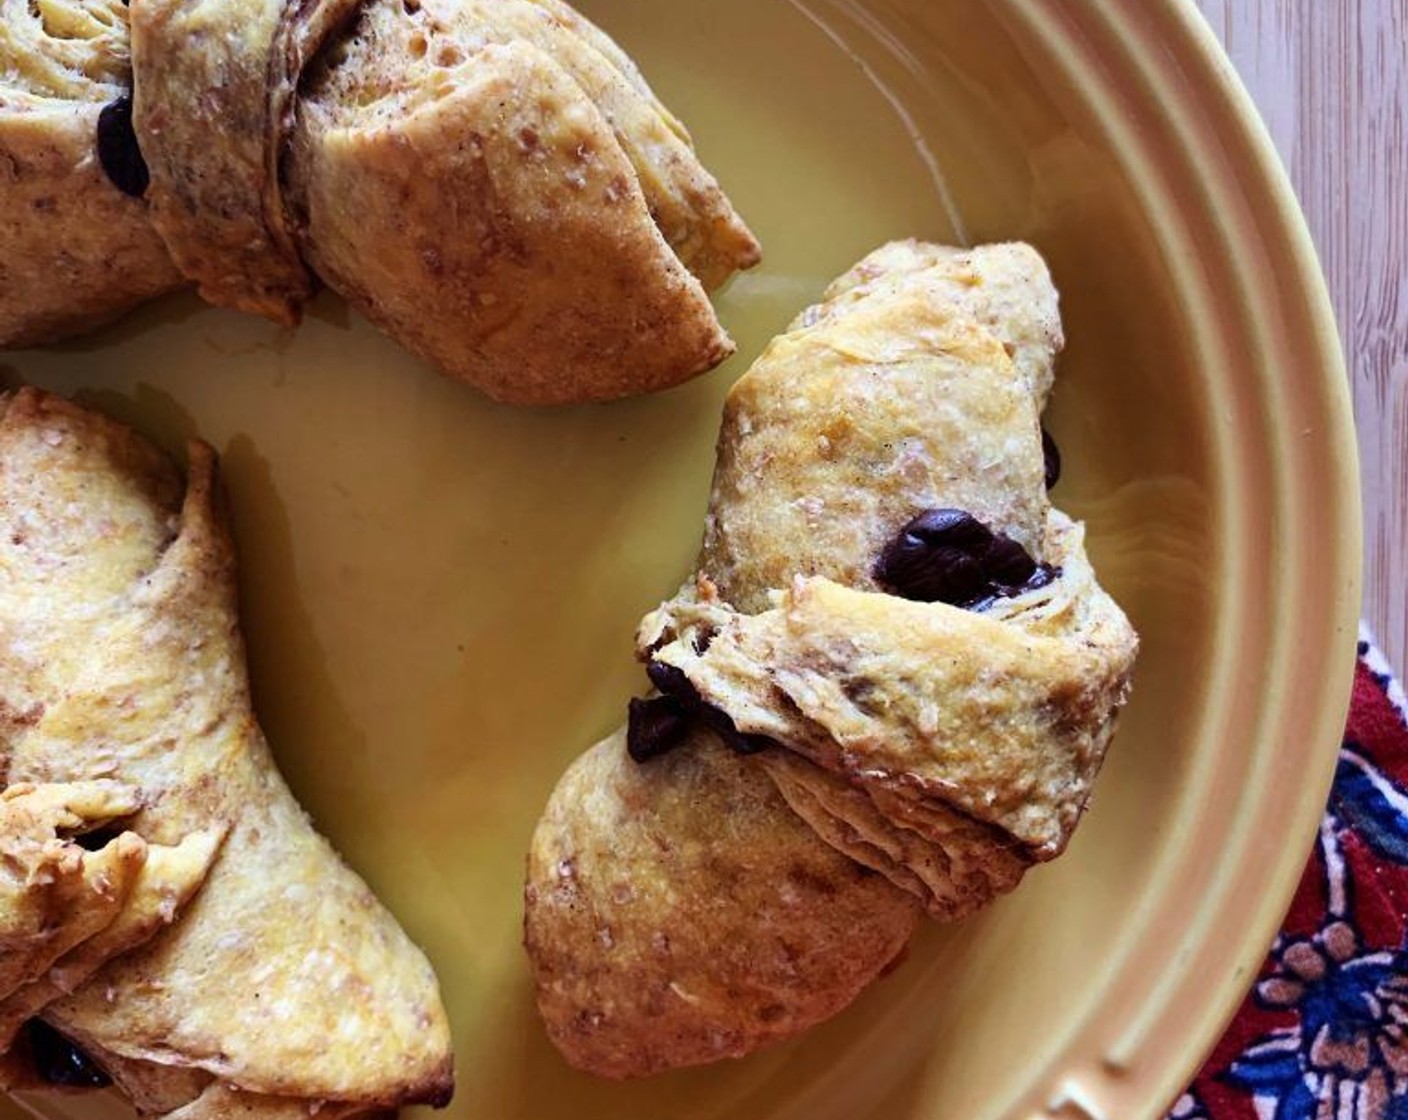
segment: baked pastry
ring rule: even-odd
[[[21,34],[0,29],[0,63],[8,46],[20,74],[41,74],[65,99],[91,101],[91,112],[30,119],[27,101],[0,88],[0,128],[56,150],[50,171],[24,170],[25,189],[0,194],[0,260],[8,260],[25,294],[0,296],[0,344],[48,339],[101,317],[42,281],[74,244],[62,219],[28,206],[62,172],[66,207],[94,238],[109,217],[108,247],[126,247],[128,261],[93,267],[78,295],[110,314],[187,278],[208,301],[295,325],[320,277],[416,354],[500,400],[531,405],[607,399],[662,388],[714,366],[734,350],[706,294],[759,259],[759,246],[694,152],[690,139],[614,41],[559,0],[319,0],[133,0],[128,71],[128,10],[115,0],[49,0],[22,12]],[[83,26],[83,50],[54,47],[57,10],[65,12],[64,34]],[[92,151],[107,138],[113,182],[104,179]],[[125,131],[95,125],[101,106]],[[125,198],[113,181],[142,198]]]
[[[306,74],[288,165],[289,189],[305,258],[326,281],[411,349],[498,399],[521,404],[603,399],[666,387],[722,361],[734,348],[718,323],[705,292],[758,260],[758,245],[694,154],[687,133],[654,96],[632,63],[606,36],[558,0],[374,0]]]
[[[33,1018],[47,1049],[67,1039],[97,1082],[110,1077],[141,1112],[196,1116],[373,1112],[410,1102],[445,1103],[452,1083],[448,1026],[430,965],[392,918],[312,827],[278,774],[252,712],[236,614],[233,549],[216,501],[213,454],[192,444],[187,482],[165,456],[128,429],[63,400],[26,388],[0,400],[0,775],[9,787],[0,815],[7,851],[31,837],[52,860],[83,869],[60,903],[37,877],[5,911],[54,911],[75,936],[28,957],[7,984],[24,1002],[25,1032],[0,1036],[7,1084],[27,1084],[52,1063],[52,1054],[34,1054]],[[122,833],[81,857],[68,837],[113,822]],[[103,891],[88,887],[99,861],[114,868]],[[16,1027],[8,996],[0,1000],[0,1021]],[[17,824],[16,811],[35,806],[36,824]]]
[[[124,137],[130,135],[130,74],[126,8],[120,0],[0,0],[0,345],[17,347],[43,343],[95,327],[183,283],[159,236],[149,223],[143,200],[123,191],[103,169],[98,150],[103,146],[123,179]],[[135,191],[140,184],[127,177],[124,185]]]
[[[1138,641],[1123,614],[1097,583],[1084,554],[1080,528],[1049,505],[1039,415],[1061,340],[1055,292],[1042,259],[1027,246],[1004,245],[961,251],[909,242],[886,246],[860,263],[773,343],[728,395],[699,570],[678,595],[643,620],[637,644],[660,696],[633,702],[629,728],[577,761],[552,796],[531,844],[524,935],[548,1032],[573,1065],[618,1078],[742,1054],[799,1030],[848,1003],[899,949],[919,908],[942,920],[963,917],[1016,885],[1027,866],[1061,853],[1084,807],[1127,689]],[[812,844],[843,858],[829,877],[795,889],[792,852]],[[819,968],[813,953],[832,961],[855,948],[852,970]],[[743,796],[765,826],[736,827]],[[882,915],[894,915],[882,954],[874,930]]]

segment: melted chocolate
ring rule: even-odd
[[[642,763],[669,752],[684,742],[692,725],[691,717],[685,706],[672,696],[663,695],[648,699],[632,698],[628,710],[627,751],[636,763]]]
[[[150,182],[149,170],[139,147],[133,124],[133,108],[130,96],[123,96],[105,106],[99,114],[96,145],[99,162],[110,181],[125,194],[140,198],[145,194]]]
[[[980,611],[998,597],[1011,596],[1049,583],[1056,573],[1054,569],[1034,561],[1021,544],[1002,533],[995,533],[965,510],[943,508],[927,510],[904,525],[883,551],[872,574],[881,587],[898,597],[921,602],[940,602]]]
[[[647,664],[647,675],[663,695],[649,699],[632,699],[629,708],[627,750],[635,761],[642,762],[665,753],[682,743],[692,725],[701,724],[713,731],[727,747],[739,754],[756,754],[774,745],[766,736],[741,733],[728,714],[704,701],[686,674],[675,666],[653,660]]]

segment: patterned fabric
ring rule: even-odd
[[[1316,845],[1288,915],[1257,982],[1206,1066],[1169,1114],[1170,1120],[1408,1120],[1408,701],[1368,636],[1362,634],[1353,696],[1335,781]]]

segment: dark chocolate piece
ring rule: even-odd
[[[1021,544],[1002,533],[995,533],[966,511],[951,509],[931,509],[910,520],[887,545],[874,569],[874,578],[887,592],[918,602],[941,602],[971,610],[983,610],[999,597],[1009,597],[1046,585],[1060,572],[1033,560]]]
[[[133,108],[130,96],[123,96],[105,106],[99,114],[97,129],[97,152],[100,164],[110,181],[125,194],[140,198],[145,194],[150,182],[149,170],[140,150],[134,128],[132,116]]]
[[[68,1088],[102,1088],[111,1085],[111,1078],[78,1046],[41,1019],[30,1019],[25,1024],[26,1040],[36,1075],[47,1083]]]
[[[954,509],[930,509],[908,522],[884,550],[874,572],[877,582],[900,597],[921,602],[942,602],[960,606],[982,595],[988,581],[982,558],[993,541],[992,533],[968,512]]]
[[[627,751],[636,763],[642,763],[664,754],[680,745],[687,737],[692,721],[690,714],[680,701],[671,696],[662,695],[648,699],[632,698],[628,710]]]
[[[998,534],[982,559],[988,581],[1003,587],[1015,588],[1026,584],[1038,566],[1019,543],[1004,535]]]
[[[677,706],[681,715],[690,721],[701,723],[716,733],[730,749],[740,754],[756,754],[773,746],[772,740],[764,736],[740,732],[728,714],[704,701],[685,673],[677,667],[652,659],[647,665],[647,673],[655,687],[663,694],[658,700],[668,699]],[[642,750],[646,752],[647,721],[658,718],[652,713],[636,714],[638,705],[652,704],[657,701],[631,701],[631,724],[628,730],[628,750],[636,761],[643,761],[629,745],[637,720],[641,725]],[[644,757],[654,757],[661,749]]]
[[[1042,588],[1053,582],[1062,575],[1062,568],[1043,563],[1037,565],[1032,574],[1021,587],[1015,589],[1011,594],[1015,595]]]
[[[654,685],[661,693],[675,698],[692,710],[705,705],[692,683],[682,670],[672,665],[652,659],[647,665],[647,674]]]

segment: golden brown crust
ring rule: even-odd
[[[357,6],[355,0],[329,0],[292,4],[284,0],[134,0],[131,6],[135,128],[152,177],[148,195],[152,219],[184,276],[196,282],[206,301],[259,314],[295,326],[314,285],[285,218],[278,165],[292,120],[291,107],[304,62]]]
[[[125,94],[130,86],[125,8],[116,0],[48,0],[33,8],[23,0],[0,0],[0,347],[37,345],[94,328],[182,283],[160,237],[151,227],[144,202],[123,194],[104,174],[96,153],[98,118],[105,105]]]
[[[349,31],[330,42],[303,95],[342,124],[368,126],[386,122],[388,111],[431,103],[462,79],[464,61],[490,45],[532,47],[549,57],[570,82],[569,99],[590,102],[600,113],[645,198],[650,217],[677,257],[711,291],[735,272],[758,263],[760,246],[695,153],[688,131],[657,98],[630,58],[602,30],[560,0],[420,0],[408,5],[379,0],[366,6]],[[524,199],[506,195],[508,205],[535,206],[531,193]],[[534,158],[539,162],[551,157],[540,152]],[[518,92],[532,97],[532,85]]]
[[[217,829],[194,833],[174,847],[148,843],[131,830],[99,843],[90,834],[138,812],[142,799],[136,788],[106,779],[59,784],[15,783],[0,793],[0,1089],[44,1088],[22,1027],[58,999],[86,981],[107,962],[145,942],[172,922],[204,881],[223,837]]]
[[[736,272],[756,265],[761,258],[760,245],[697,156],[689,132],[652,91],[632,60],[604,32],[560,0],[514,0],[510,3],[475,1],[483,12],[480,25],[507,28],[553,55],[604,116],[632,167],[655,223],[675,254],[708,292],[717,289]]]
[[[275,769],[250,707],[234,597],[234,557],[227,530],[216,513],[212,452],[194,444],[185,496],[173,464],[128,430],[57,398],[23,389],[0,408],[0,651],[4,707],[23,716],[10,722],[3,743],[10,781],[83,781],[114,773],[141,791],[142,803],[128,826],[149,844],[175,844],[193,831],[227,829],[226,840],[202,888],[177,922],[44,1009],[43,1016],[115,1072],[145,1064],[206,1075],[184,1081],[189,1093],[213,1075],[245,1092],[356,1104],[360,1110],[446,1098],[452,1080],[448,1027],[429,965],[371,893],[312,829]],[[148,1090],[175,1105],[159,1077]]]
[[[833,1016],[884,970],[904,948],[917,921],[917,907],[890,884],[827,846],[791,811],[755,761],[735,756],[702,730],[675,752],[644,767],[630,760],[619,732],[584,755],[563,776],[535,833],[529,858],[525,934],[537,981],[537,1000],[552,1039],[572,1063],[605,1077],[632,1077],[744,1054]]]
[[[309,1103],[304,1099],[267,1096],[243,1091],[221,1082],[211,1082],[193,1101],[167,1114],[166,1120],[308,1120],[310,1114]],[[396,1115],[394,1111],[371,1109],[356,1103],[333,1102],[322,1104],[313,1114],[325,1120],[388,1120]]]
[[[667,387],[715,365],[733,351],[704,291],[758,258],[757,244],[696,158],[684,133],[632,71],[626,73],[597,48],[606,37],[563,6],[516,0],[425,0],[412,8],[383,0],[368,7],[348,38],[330,47],[305,88],[287,174],[301,219],[303,252],[321,276],[391,334],[432,363],[500,400],[531,405],[606,399]]]

